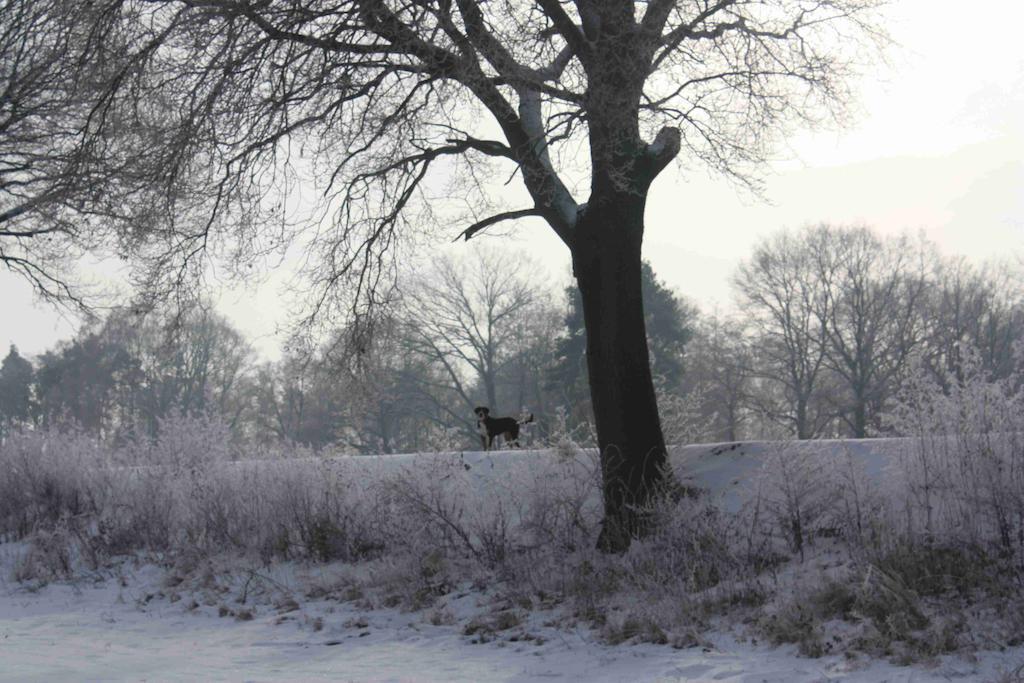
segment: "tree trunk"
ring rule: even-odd
[[[607,552],[624,552],[633,537],[644,536],[649,524],[642,508],[657,491],[665,476],[666,450],[660,424],[649,359],[641,291],[641,251],[645,194],[619,194],[595,206],[594,197],[579,219],[573,250],[574,273],[581,293],[587,341],[586,352],[592,402],[603,474],[604,516],[598,547]]]
[[[853,428],[853,438],[866,438],[867,434],[866,426],[867,426],[867,408],[865,399],[862,392],[858,391],[855,395],[852,426]]]
[[[726,441],[733,442],[737,441],[736,435],[737,435],[736,411],[734,407],[731,403],[726,403],[725,439]]]
[[[494,412],[498,411],[497,400],[495,376],[494,372],[489,368],[484,372],[482,377],[485,390],[486,400],[486,405],[490,410]]]
[[[798,440],[806,440],[811,438],[810,430],[808,429],[807,408],[807,400],[802,397],[797,399],[796,414],[796,431]]]

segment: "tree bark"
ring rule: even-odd
[[[858,390],[855,394],[852,424],[853,438],[861,439],[867,437],[867,401],[862,392]]]
[[[797,399],[796,414],[796,431],[798,440],[806,440],[812,438],[812,435],[808,425],[807,410],[807,399],[802,396]]]
[[[580,216],[572,251],[574,271],[581,294],[587,338],[587,359],[591,395],[603,474],[604,518],[597,546],[607,552],[625,552],[632,538],[644,536],[649,527],[643,508],[663,483],[667,459],[649,360],[641,292],[641,248],[646,192],[617,194],[595,204],[594,197]]]

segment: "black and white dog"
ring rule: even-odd
[[[477,420],[477,430],[481,437],[482,443],[485,450],[491,450],[495,438],[500,435],[504,437],[506,445],[512,445],[519,447],[518,439],[520,427],[533,421],[534,417],[532,413],[524,420],[519,421],[511,417],[494,418],[489,416],[490,408],[481,406],[474,409]]]

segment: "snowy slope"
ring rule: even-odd
[[[908,439],[887,438],[881,439],[793,441],[778,442],[764,441],[732,442],[671,447],[669,460],[681,483],[706,490],[720,506],[730,512],[737,510],[750,483],[754,481],[767,456],[813,456],[822,458],[847,460],[873,480],[881,480],[892,457],[909,444]],[[437,463],[439,477],[449,468],[454,472],[465,469],[465,476],[477,489],[523,481],[525,473],[557,472],[551,450],[476,451],[378,456],[339,456],[326,460],[340,472],[357,472],[362,476],[381,478],[404,467],[415,467],[425,461]],[[561,461],[560,465],[582,468],[597,478],[596,450],[587,449],[572,462]]]
[[[791,441],[785,442],[739,442],[682,446],[672,449],[670,460],[680,480],[708,491],[721,507],[734,513],[739,506],[744,489],[755,478],[767,455],[796,456],[813,456],[828,460],[847,459],[870,478],[877,481],[882,479],[889,461],[910,443],[907,439],[888,438],[882,439]]]

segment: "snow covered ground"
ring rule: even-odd
[[[34,593],[9,583],[0,585],[0,681],[298,681],[321,680],[369,682],[398,681],[428,682],[543,681],[631,682],[656,681],[716,681],[786,683],[829,681],[871,682],[992,681],[1024,662],[1024,649],[1006,653],[982,653],[974,663],[947,657],[931,668],[901,668],[883,662],[832,657],[809,659],[797,657],[791,648],[773,649],[738,641],[728,634],[710,635],[706,646],[679,650],[659,645],[602,645],[587,630],[560,630],[546,625],[544,612],[531,614],[523,624],[488,643],[475,643],[454,625],[431,625],[425,613],[404,613],[393,610],[361,610],[351,603],[314,600],[277,609],[267,605],[256,606],[252,620],[220,615],[215,605],[189,609],[190,599],[147,598],[160,590],[162,571],[149,565],[124,576],[124,580],[50,585]],[[452,613],[472,612],[484,595],[455,591],[448,599]]]
[[[0,543],[0,681],[373,681],[584,681],[588,682],[727,681],[794,683],[826,681],[874,682],[987,681],[1015,683],[1024,679],[1009,674],[1024,666],[1024,646],[1001,652],[981,652],[970,659],[946,657],[922,666],[902,667],[865,657],[801,658],[793,646],[771,648],[726,631],[700,634],[701,645],[683,649],[647,644],[610,646],[555,607],[544,610],[494,604],[503,598],[471,585],[458,586],[428,610],[369,609],[359,601],[309,597],[310,574],[332,572],[332,565],[260,567],[260,584],[269,588],[257,596],[244,585],[244,567],[213,592],[196,585],[168,587],[166,571],[151,564],[109,572],[104,579],[56,582],[34,591],[9,579],[21,543]],[[532,472],[552,461],[550,452],[467,453],[444,457],[421,455],[332,459],[325,466],[338,474],[354,469],[371,478],[423,459],[436,458],[439,478],[456,471],[478,490],[507,485],[522,468]],[[737,507],[744,485],[753,478],[763,457],[784,446],[762,443],[693,445],[673,450],[672,460],[689,483],[706,488],[724,509]],[[872,478],[881,478],[886,462],[900,445],[898,439],[787,444],[785,449],[813,448],[816,454],[852,459]],[[465,627],[475,618],[490,619],[504,610],[517,613],[512,625],[495,629],[484,638]]]

